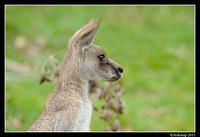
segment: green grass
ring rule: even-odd
[[[28,127],[41,112],[44,108],[46,99],[49,93],[54,89],[55,85],[48,83],[39,86],[40,74],[42,64],[50,54],[56,54],[56,57],[61,61],[67,49],[67,43],[71,35],[78,29],[85,24],[92,18],[98,19],[102,18],[103,20],[95,38],[94,43],[101,46],[106,52],[109,57],[117,61],[124,69],[124,75],[121,81],[123,83],[124,91],[123,98],[126,104],[125,109],[125,114],[120,115],[120,120],[123,131],[195,131],[194,122],[194,6],[9,6],[6,10],[6,58],[31,67],[31,72],[21,73],[6,69],[6,131],[23,131]],[[93,111],[93,115],[91,123],[91,131],[103,131],[106,123],[98,118],[100,113]],[[24,49],[17,48],[15,42],[18,36],[23,37],[28,43]],[[36,50],[37,44],[36,42],[41,39],[45,43],[45,47],[40,50]],[[99,107],[101,102],[96,102]],[[159,115],[159,111],[165,111]]]

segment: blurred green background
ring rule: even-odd
[[[108,56],[118,62],[124,69],[123,79],[119,80],[123,83],[124,90],[123,99],[126,104],[124,114],[120,115],[121,130],[126,131],[195,131],[194,122],[194,6],[7,6],[6,9],[6,107],[6,131],[24,131],[34,121],[44,108],[48,94],[54,89],[55,85],[47,82],[39,86],[42,65],[49,55],[55,55],[61,61],[64,56],[70,36],[78,29],[88,22],[91,18],[95,18],[96,22],[100,18],[104,19],[95,37],[94,43],[101,46],[106,52]],[[91,131],[103,131],[107,122],[99,119],[99,112],[93,111],[91,126]]]

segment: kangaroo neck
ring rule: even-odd
[[[61,70],[60,71],[58,83],[59,89],[62,89],[60,90],[66,92],[70,95],[72,95],[72,96],[77,94],[81,96],[82,97],[88,97],[88,79],[84,77],[84,73],[83,75],[81,69],[82,64],[82,60],[81,55],[79,52],[73,52],[73,55],[72,53],[72,49],[69,49],[66,55],[62,64]]]

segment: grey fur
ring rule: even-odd
[[[102,79],[108,81],[116,81],[121,77],[121,73],[117,71],[120,66],[115,62],[107,57],[105,57],[104,63],[100,63],[97,57],[101,54],[104,54],[104,51],[98,46],[94,45],[91,43],[95,34],[99,27],[101,20],[94,24],[94,18],[91,21],[75,33],[69,41],[68,50],[65,56],[60,70],[57,84],[56,88],[49,96],[47,100],[45,109],[32,125],[26,131],[89,131],[90,121],[92,113],[92,104],[88,96],[88,84],[89,80],[94,79]]]

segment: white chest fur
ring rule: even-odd
[[[85,99],[85,100],[81,102],[80,109],[78,111],[78,115],[76,124],[75,128],[77,128],[74,130],[79,131],[89,131],[90,129],[90,123],[92,112],[92,103],[89,99]]]

